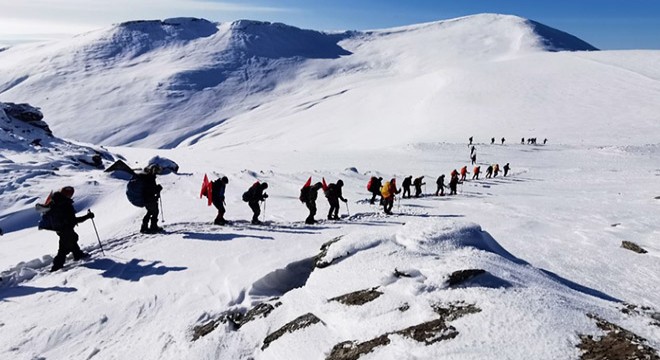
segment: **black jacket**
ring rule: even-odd
[[[51,199],[51,211],[56,218],[62,231],[71,230],[79,223],[87,219],[85,216],[81,217],[76,217],[76,212],[73,206],[73,200],[69,198],[60,192],[55,192]]]
[[[342,192],[342,187],[341,187],[334,183],[328,184],[328,188],[325,194],[327,198],[331,200],[335,200],[340,199],[345,202],[346,201],[343,197]]]

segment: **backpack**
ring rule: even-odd
[[[139,176],[142,174],[135,174],[129,181],[127,185],[126,194],[128,199],[131,204],[137,207],[145,207],[145,202],[144,191],[146,184],[143,176]]]
[[[367,185],[367,190],[371,192],[372,192],[373,183],[376,178],[375,177],[371,177]]]
[[[259,183],[261,182],[257,181],[245,192],[242,195],[242,200],[245,202],[249,202],[253,200],[255,188],[259,185],[261,184]]]
[[[391,184],[390,182],[385,182],[382,187],[381,190],[381,194],[383,198],[388,198],[392,195],[390,190]]]
[[[301,188],[300,193],[299,200],[303,203],[305,203],[309,201],[310,199],[310,191],[311,187],[309,186],[305,186]]]
[[[52,211],[53,209],[51,200],[52,192],[51,193],[43,204],[36,204],[34,209],[42,215],[38,223],[38,230],[60,231],[63,228],[61,218],[57,212],[58,211]]]

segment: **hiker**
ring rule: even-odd
[[[504,177],[506,177],[510,169],[509,163],[506,163],[503,168],[504,173],[503,174]]]
[[[243,201],[248,202],[249,206],[253,212],[251,223],[257,225],[262,223],[259,219],[261,212],[260,205],[260,201],[265,201],[268,196],[269,195],[263,192],[268,188],[267,182],[261,183],[257,180],[243,195]]]
[[[423,185],[427,184],[423,182],[423,180],[424,176],[420,176],[413,181],[413,184],[415,188],[415,197],[420,197],[421,194],[422,196],[422,185]]]
[[[454,172],[452,172],[452,175],[449,184],[450,190],[450,194],[448,195],[456,195],[457,193],[457,185],[459,182],[458,173]]]
[[[444,196],[444,183],[445,175],[443,174],[439,176],[436,181],[437,189],[435,193],[436,196]]]
[[[460,170],[460,174],[461,176],[460,181],[465,181],[467,173],[467,166],[463,166]]]
[[[473,176],[472,180],[477,180],[479,179],[480,167],[481,166],[475,166],[473,170]]]
[[[339,207],[339,200],[343,201],[346,204],[348,200],[343,197],[342,192],[342,188],[344,184],[341,179],[334,183],[329,184],[325,194],[328,200],[330,207],[328,214],[328,220],[338,220],[340,219],[338,215]]]
[[[471,165],[474,165],[476,162],[477,158],[477,154],[476,153],[472,155],[471,158]]]
[[[228,183],[228,179],[225,175],[212,183],[212,202],[218,211],[218,213],[214,221],[214,225],[226,225],[227,222],[224,218],[224,214],[226,211],[224,206],[225,200],[225,190]]]
[[[521,144],[524,145],[525,143],[525,139],[523,136],[521,139]]]
[[[318,182],[313,185],[309,186],[304,186],[301,190],[301,195],[300,199],[304,202],[309,211],[309,214],[305,221],[306,224],[314,224],[317,222],[314,218],[317,212],[316,201],[318,197],[318,192],[323,186],[322,182]]]
[[[491,145],[493,145],[495,141],[495,139],[493,136],[491,139]]]
[[[395,195],[400,193],[401,191],[396,188],[396,180],[397,179],[393,178],[389,181],[384,183],[381,189],[381,194],[382,198],[381,202],[384,208],[384,212],[387,214],[392,214],[391,210],[393,206],[394,202]]]
[[[145,168],[143,173],[137,175],[143,182],[142,196],[147,213],[143,218],[140,233],[155,233],[163,230],[158,225],[158,217],[159,213],[158,202],[162,190],[162,186],[156,183],[156,176],[162,172],[162,168],[156,163]]]
[[[493,167],[490,165],[489,165],[486,170],[486,173],[485,178],[491,178],[492,176],[493,171]]]
[[[380,190],[380,189],[382,185],[382,177],[371,177],[371,178],[367,185],[367,190],[371,192],[372,193],[372,197],[370,201],[370,204],[374,205],[376,198],[376,197],[381,195]]]
[[[549,140],[546,138],[544,138],[543,142],[544,146],[547,142]]]
[[[403,191],[402,198],[409,198],[411,197],[411,193],[410,189],[412,182],[412,180],[413,176],[409,176],[405,178],[404,179],[402,185]],[[407,197],[406,195],[407,193]]]
[[[473,155],[476,151],[476,147],[474,146],[472,146],[471,149],[470,155]]]
[[[467,145],[472,145],[473,141],[473,137],[471,135],[469,138],[469,144]]]
[[[505,141],[505,139],[503,136],[501,139],[501,145],[504,145]]]
[[[498,174],[500,170],[499,165],[500,164],[494,164],[493,169],[493,177],[496,177]]]
[[[53,217],[57,219],[58,224],[56,232],[59,237],[59,245],[57,255],[54,257],[52,267],[50,271],[53,272],[63,268],[66,258],[69,253],[73,253],[74,260],[79,260],[90,256],[81,250],[78,244],[79,236],[74,230],[74,227],[85,220],[94,218],[94,214],[90,212],[81,217],[76,217],[76,212],[73,206],[73,202],[72,197],[74,193],[74,188],[70,186],[65,186],[59,191],[54,193],[50,199],[49,212],[52,212]]]

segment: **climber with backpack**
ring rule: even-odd
[[[318,197],[318,191],[323,188],[323,184],[320,182],[315,183],[314,185],[310,185],[311,183],[311,176],[306,184],[302,187],[300,195],[299,200],[305,204],[309,211],[309,214],[305,221],[306,224],[314,224],[317,222],[314,217],[315,217],[317,210],[316,201]]]
[[[462,166],[460,170],[460,174],[461,176],[460,181],[465,181],[466,179],[466,175],[468,174],[467,167],[468,166]]]
[[[339,207],[339,200],[343,201],[346,204],[348,200],[343,197],[342,190],[344,184],[341,179],[334,183],[329,184],[325,193],[326,197],[328,200],[330,207],[328,214],[328,220],[338,220],[340,219],[338,215]]]
[[[260,202],[264,201],[268,198],[268,194],[263,192],[268,188],[267,182],[261,183],[257,180],[247,191],[243,193],[242,198],[243,201],[248,203],[249,206],[253,212],[253,215],[251,223],[256,225],[263,224],[259,219],[261,213]]]
[[[59,243],[57,255],[54,257],[52,266],[50,271],[53,272],[63,268],[66,258],[69,253],[73,253],[74,260],[79,260],[90,256],[81,250],[78,244],[79,236],[74,230],[74,227],[85,220],[94,218],[94,214],[90,211],[85,215],[81,217],[76,217],[76,212],[73,206],[73,202],[72,197],[74,193],[74,188],[70,186],[65,186],[61,190],[54,193],[47,199],[45,205],[40,205],[42,208],[42,219],[39,224],[39,228],[48,230],[55,231],[59,237]]]
[[[439,176],[436,181],[437,189],[435,193],[436,196],[444,196],[444,187],[445,187],[444,183],[445,175],[443,174]]]
[[[411,196],[411,190],[412,180],[413,176],[409,176],[403,179],[402,185],[403,191],[402,198],[406,198],[406,193],[408,198],[412,197]]]
[[[370,201],[370,204],[374,204],[377,196],[381,196],[380,187],[381,189],[382,183],[382,177],[371,177],[367,185],[367,190],[372,193],[372,197]]]
[[[475,166],[473,170],[473,175],[472,180],[479,180],[480,168],[480,166]]]
[[[426,184],[426,183],[423,182],[424,175],[414,179],[413,184],[415,188],[415,197],[420,197],[422,194],[422,186]]]
[[[402,191],[396,188],[396,180],[397,179],[393,178],[389,181],[384,183],[381,189],[382,202],[381,202],[384,208],[384,212],[390,215],[392,214],[391,210],[394,203],[395,195],[400,193]]]
[[[459,179],[458,174],[455,169],[451,174],[451,178],[449,184],[450,190],[450,194],[448,195],[456,195],[457,193],[457,186],[459,182]]]
[[[145,167],[144,172],[135,174],[128,183],[126,193],[128,199],[134,206],[143,207],[147,210],[147,214],[143,218],[140,233],[156,233],[163,230],[158,225],[158,217],[159,213],[158,202],[162,190],[162,186],[156,183],[156,175],[160,174],[162,169],[159,165],[155,164]]]
[[[510,167],[509,163],[506,163],[503,168],[503,172],[505,173],[503,175],[505,178],[510,170]]]
[[[224,176],[212,182],[211,188],[212,190],[211,192],[212,202],[218,211],[218,213],[214,221],[214,225],[226,225],[227,221],[223,218],[226,211],[225,206],[225,192],[226,186],[229,182],[227,177]]]

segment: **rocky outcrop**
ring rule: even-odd
[[[7,116],[44,130],[49,135],[53,135],[47,123],[43,121],[43,115],[39,109],[24,103],[19,104],[11,103],[0,103],[0,108],[4,111]]]
[[[628,241],[622,241],[622,243],[621,247],[635,252],[640,254],[644,254],[648,252],[647,251],[636,244],[632,242]]]
[[[301,316],[286,324],[279,329],[274,332],[270,334],[264,339],[263,343],[262,350],[266,349],[271,343],[287,333],[292,333],[299,330],[303,329],[317,323],[322,321],[312,313],[308,313]]]
[[[374,300],[384,294],[381,292],[377,291],[378,287],[373,287],[375,288],[361,290],[332,298],[327,301],[336,301],[341,303],[345,305],[349,305],[356,306],[363,305]]]
[[[586,360],[615,359],[631,359],[660,360],[660,357],[654,349],[647,345],[647,340],[619,326],[600,318],[595,315],[587,315],[591,318],[595,320],[598,327],[606,333],[599,338],[592,335],[580,335],[581,343],[577,346],[584,352],[579,359]]]

